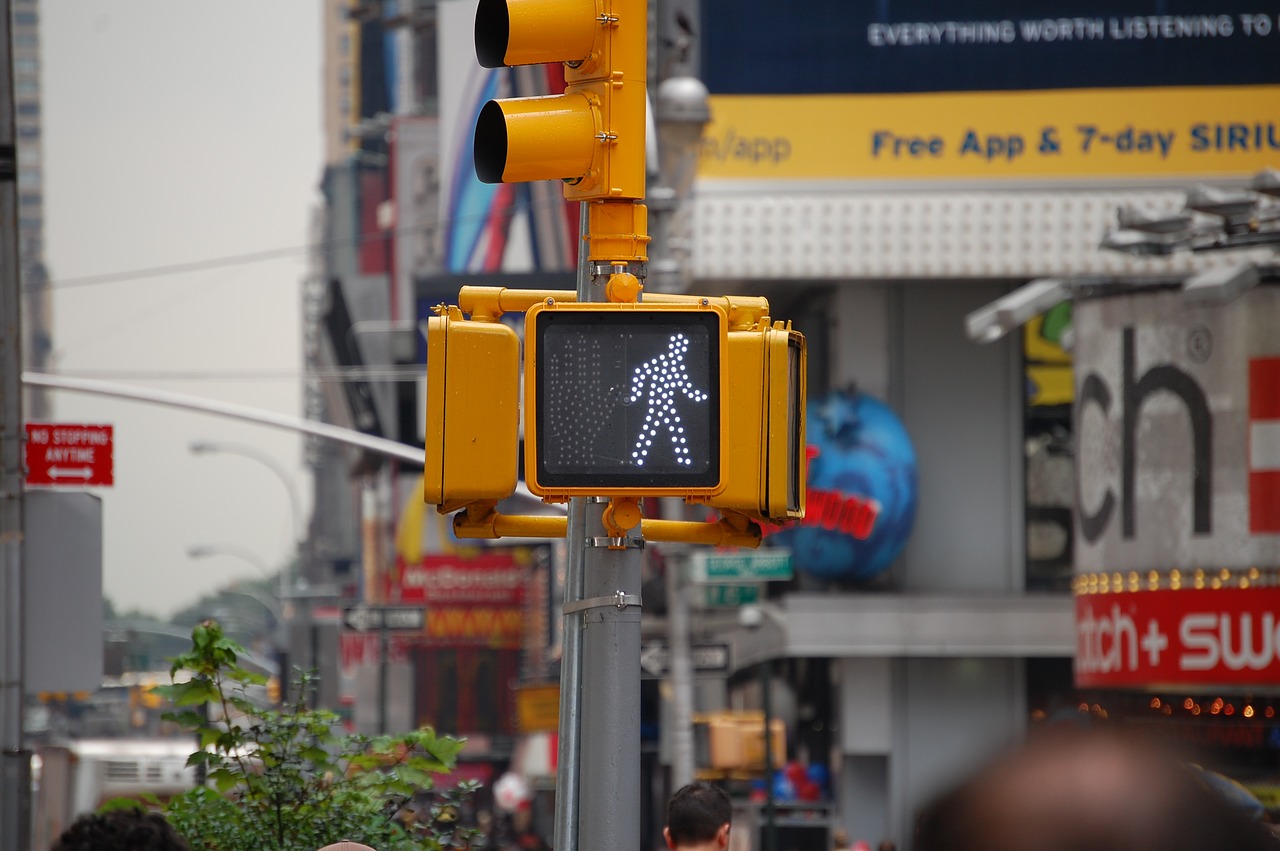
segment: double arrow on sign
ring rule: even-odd
[[[92,475],[94,469],[89,467],[65,468],[55,466],[48,468],[48,476],[53,479],[65,479],[69,478],[86,479]]]
[[[361,605],[344,609],[342,619],[347,628],[362,632],[376,630],[422,631],[425,623],[425,609],[421,607],[377,607]]]
[[[702,674],[727,673],[730,666],[730,645],[718,644],[700,644],[691,646],[690,651],[691,661],[694,672]],[[670,666],[670,647],[664,642],[650,642],[641,647],[640,660],[643,675],[656,678],[668,675]]]

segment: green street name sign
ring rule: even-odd
[[[692,581],[700,583],[722,583],[790,580],[794,576],[790,550],[768,549],[744,553],[717,553],[697,552],[692,555]]]

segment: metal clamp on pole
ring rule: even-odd
[[[613,537],[602,536],[600,537],[589,537],[585,539],[585,546],[589,548],[630,549],[642,549],[645,544],[644,538],[627,536]]]
[[[620,611],[624,610],[630,606],[642,607],[641,596],[634,594],[627,594],[619,589],[614,595],[596,597],[565,603],[563,607],[563,613],[567,615],[595,608],[615,607]]]

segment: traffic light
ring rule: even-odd
[[[695,497],[691,500],[777,524],[804,516],[807,464],[805,429],[807,350],[805,338],[786,323],[765,323],[755,330],[729,331],[726,348],[725,387],[726,414],[721,440],[726,461],[721,490],[707,497]]]
[[[518,469],[519,381],[519,342],[514,330],[498,322],[467,321],[457,307],[440,308],[427,322],[427,394],[424,474],[424,500],[447,511],[475,502],[500,500],[514,493]]]
[[[645,187],[645,124],[646,120],[647,0],[480,0],[475,18],[475,47],[480,64],[487,68],[548,63],[565,63],[565,94],[492,100],[483,105],[475,129],[474,156],[478,178],[487,183],[563,179],[568,200],[643,199]]]
[[[576,495],[709,496],[720,488],[724,462],[720,437],[724,419],[723,368],[728,315],[719,306],[559,303],[550,300],[528,309],[525,329],[526,483],[533,494],[555,499]]]

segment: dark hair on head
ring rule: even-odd
[[[1249,818],[1198,781],[1179,757],[1147,741],[1113,731],[1095,731],[1066,728],[1045,731],[995,760],[938,799],[919,817],[915,851],[1079,851],[1267,851],[1276,847],[1274,838],[1262,824]]]
[[[71,824],[53,844],[52,851],[189,851],[189,847],[162,815],[136,808],[115,810],[107,813],[82,815]]]
[[[723,825],[730,823],[732,819],[732,806],[729,796],[721,788],[708,783],[699,781],[687,785],[676,791],[669,801],[667,809],[667,826],[672,840],[676,845],[708,842],[712,840]]]

